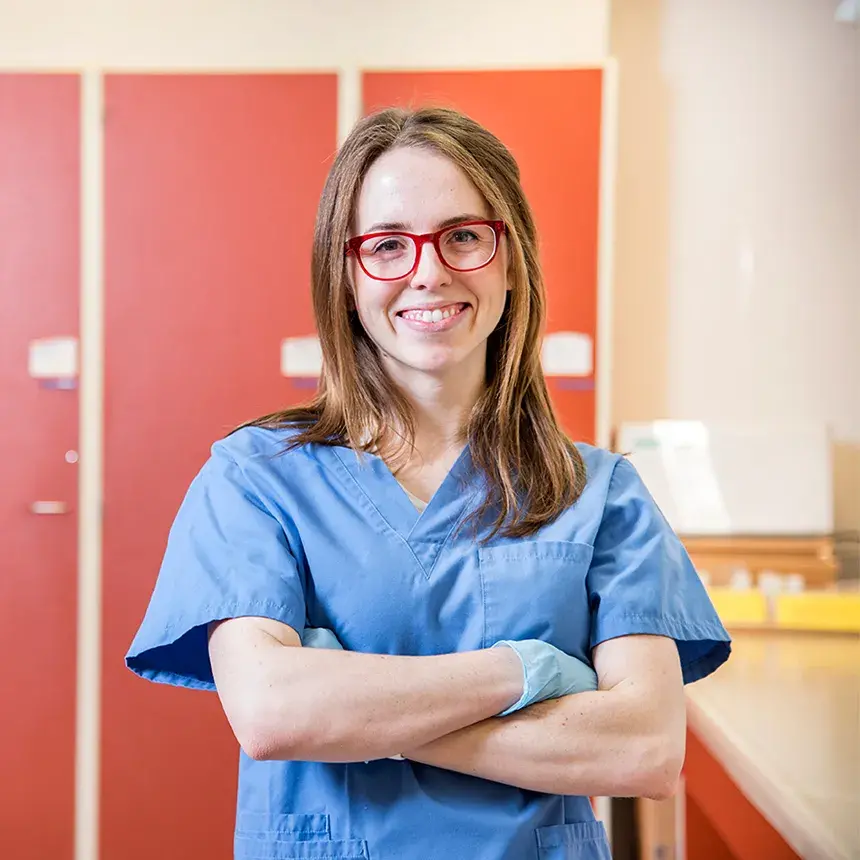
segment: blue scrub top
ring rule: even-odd
[[[306,446],[283,453],[290,432],[246,427],[212,446],[211,456],[192,483],[172,527],[162,567],[146,615],[126,659],[133,672],[153,681],[214,691],[207,646],[208,622],[238,616],[265,616],[302,631],[306,626],[331,628],[346,650],[378,654],[433,655],[487,648],[500,639],[540,638],[586,662],[599,642],[626,634],[657,634],[675,639],[686,683],[714,671],[729,656],[730,642],[682,545],[664,519],[633,466],[618,454],[580,444],[589,476],[582,497],[558,519],[527,539],[495,538],[483,546],[470,526],[456,528],[478,505],[484,487],[466,448],[423,513],[419,513],[382,460],[341,447]],[[253,760],[241,753],[234,857],[387,860],[560,860],[610,857],[605,834],[586,797],[547,795],[403,760],[342,764]]]

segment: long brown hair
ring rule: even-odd
[[[344,251],[362,182],[370,166],[381,154],[395,147],[420,147],[442,155],[458,166],[481,192],[496,217],[507,224],[509,297],[499,325],[488,340],[486,388],[471,412],[464,432],[473,462],[487,477],[488,494],[474,515],[479,521],[487,512],[496,511],[491,533],[517,538],[530,535],[553,520],[579,497],[585,485],[585,465],[578,451],[561,430],[553,410],[540,363],[540,346],[545,317],[545,291],[538,258],[535,222],[521,187],[519,169],[509,150],[485,128],[459,112],[436,107],[410,111],[390,107],[360,120],[339,150],[323,190],[316,221],[311,270],[314,311],[324,360],[318,393],[309,403],[259,418],[249,425],[271,428],[295,427],[298,432],[289,439],[288,449],[310,443],[347,446],[357,451],[391,451],[392,436],[399,437],[401,450],[409,451],[415,435],[411,407],[384,370],[375,346],[363,328],[354,309]]]

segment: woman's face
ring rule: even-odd
[[[356,307],[363,327],[380,351],[385,365],[394,378],[405,382],[412,371],[443,377],[453,372],[466,383],[484,379],[487,338],[497,326],[504,310],[507,288],[507,246],[502,233],[496,255],[490,264],[475,271],[459,272],[446,268],[432,243],[422,245],[418,265],[412,273],[396,281],[377,281],[364,272],[353,254],[349,258]],[[395,148],[381,155],[367,172],[358,197],[353,236],[396,229],[415,234],[431,233],[460,222],[494,218],[480,192],[457,166],[442,155],[416,148]],[[446,235],[442,245],[451,249],[449,260],[484,238],[466,229]],[[375,245],[366,249],[380,258],[398,253],[398,241],[383,245]]]

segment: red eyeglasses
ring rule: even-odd
[[[382,281],[392,281],[404,279],[413,275],[419,265],[422,247],[427,243],[432,243],[440,259],[448,269],[458,272],[468,272],[480,269],[490,264],[496,256],[499,244],[499,238],[507,229],[504,220],[477,220],[460,223],[432,233],[422,234],[388,231],[366,234],[350,238],[345,244],[345,255],[354,254],[365,274],[371,278]]]

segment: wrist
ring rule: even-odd
[[[516,704],[524,694],[525,673],[522,661],[516,650],[506,645],[489,648],[487,653],[495,660],[495,675],[498,679],[499,685],[499,702],[498,713],[500,714]]]

